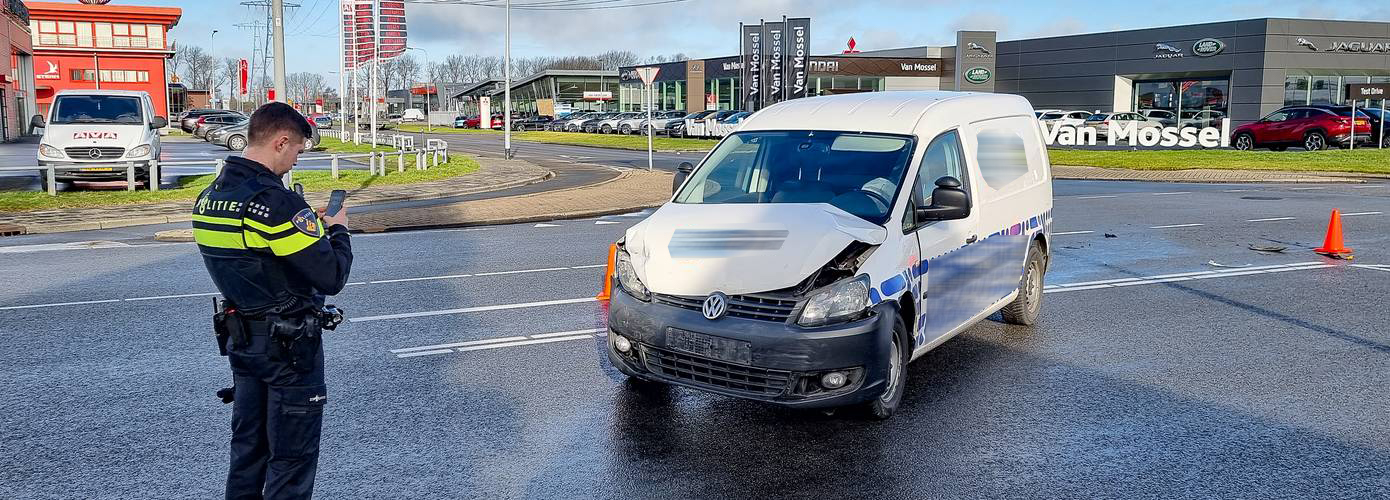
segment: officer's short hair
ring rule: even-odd
[[[307,119],[291,106],[280,102],[270,102],[260,107],[252,114],[248,126],[248,144],[259,144],[266,140],[270,140],[283,133],[293,136],[298,135],[300,141],[312,137],[312,130],[309,125]]]

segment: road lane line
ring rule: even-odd
[[[1051,233],[1053,236],[1068,235],[1087,234],[1094,233],[1094,231],[1078,231],[1056,232]]]
[[[492,344],[460,348],[456,350],[459,352],[464,352],[522,346],[559,342],[578,340],[592,340],[596,336],[589,334],[584,335],[579,335],[563,337],[557,337],[496,344]]]
[[[442,349],[438,350],[434,350],[413,352],[408,353],[396,354],[396,358],[406,358],[424,356],[430,355],[447,354],[454,352],[452,349]]]
[[[1321,190],[1326,189],[1326,187],[1290,187],[1289,190]]]
[[[1247,189],[1231,189],[1229,190],[1224,190],[1221,192],[1229,193],[1248,192],[1253,190]]]
[[[1157,229],[1180,228],[1190,227],[1205,226],[1201,223],[1189,223],[1187,224],[1177,224],[1169,225],[1153,226],[1149,229]]]
[[[1269,222],[1274,221],[1295,220],[1295,217],[1271,217],[1273,218],[1251,219],[1245,221],[1247,222]]]
[[[1359,189],[1374,188],[1383,187],[1386,185],[1378,184],[1370,184],[1372,185],[1367,185],[1351,186],[1352,189]]]
[[[364,322],[446,315],[516,309],[595,302],[596,298],[590,297],[582,297],[584,298],[566,299],[510,304],[494,305],[431,311],[425,311],[361,317],[349,319],[352,322]]]
[[[141,301],[165,299],[182,298],[194,297],[213,296],[220,295],[220,292],[208,292],[206,293],[183,294],[177,295],[169,295],[144,297],[130,298],[122,299],[125,301]]]
[[[1168,274],[1153,276],[1050,285],[1044,287],[1044,293],[1091,290],[1106,288],[1118,288],[1132,286],[1219,278],[1327,268],[1335,265],[1316,262],[1297,263],[1239,268],[1217,271],[1204,271]]]
[[[368,283],[375,284],[408,282],[447,279],[471,277],[473,275],[465,274],[459,274],[455,275],[431,276],[427,277],[407,278],[371,281]]]
[[[593,264],[595,265],[572,266],[568,269],[582,269],[599,268],[603,268],[607,266],[607,264]]]
[[[1150,194],[1156,196],[1171,195],[1176,195],[1191,194],[1191,192],[1163,192],[1159,193],[1152,193]]]
[[[356,286],[365,285],[368,283],[366,282],[350,282],[345,284],[345,286]]]
[[[605,331],[607,329],[601,328],[594,329],[578,330],[571,331],[540,334],[531,335],[530,338],[535,339],[578,335],[582,334],[586,335],[590,335]]]
[[[1113,198],[1117,198],[1119,195],[1094,195],[1090,196],[1079,196],[1074,199],[1094,199]]]
[[[389,352],[397,354],[401,353],[443,349],[447,350],[454,348],[513,341],[526,340],[528,337],[518,336],[505,337],[440,344],[424,346],[394,349]]]
[[[106,299],[104,300],[78,301],[70,302],[28,305],[0,307],[0,310],[12,310],[38,308],[92,304],[118,302],[122,299]]]
[[[1383,213],[1375,210],[1370,212],[1366,212],[1346,213],[1340,214],[1345,217],[1353,216],[1376,215],[1380,215]]]
[[[495,272],[475,273],[474,276],[489,276],[502,275],[517,274],[539,272],[553,271],[568,270],[568,267],[559,267],[557,268],[551,268],[531,269]]]
[[[1354,267],[1367,269],[1385,272],[1390,272],[1390,266],[1370,265],[1361,265],[1353,265],[1350,267]]]

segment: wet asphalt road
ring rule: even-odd
[[[317,490],[321,498],[955,498],[1006,497],[1139,498],[1373,498],[1390,489],[1390,309],[1390,245],[1390,185],[1207,185],[1058,181],[1053,262],[1041,325],[1027,329],[988,319],[914,362],[900,413],[886,423],[774,407],[679,389],[648,394],[631,391],[601,357],[602,307],[589,301],[600,284],[605,247],[642,215],[524,225],[355,236],[354,284],[335,300],[353,320],[326,340],[330,391]],[[209,295],[214,290],[192,244],[155,244],[151,228],[0,238],[0,375],[7,384],[0,403],[0,498],[216,498],[226,466],[229,409],[212,396],[230,377],[207,332]],[[1341,208],[1354,262],[1325,261],[1314,255],[1332,208]],[[1061,285],[1210,271],[1203,279],[1069,290]],[[1290,248],[1283,254],[1257,254],[1246,245],[1277,242]],[[104,248],[82,249],[75,243],[95,240]],[[469,312],[479,305],[511,308]]]

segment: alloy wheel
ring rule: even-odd
[[[899,378],[902,367],[899,342],[895,335],[891,345],[890,371],[887,385],[884,392],[879,397],[880,401],[887,405],[894,397],[899,382]]]
[[[1326,145],[1325,141],[1321,135],[1316,133],[1308,135],[1305,139],[1304,146],[1306,150],[1313,151],[1318,151],[1324,149]]]
[[[1242,135],[1237,137],[1236,142],[1236,149],[1246,151],[1253,149],[1253,140],[1247,135]]]

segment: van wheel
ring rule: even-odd
[[[1307,134],[1304,139],[1304,148],[1309,151],[1319,151],[1327,148],[1326,136],[1323,133],[1314,131]]]
[[[1011,324],[1030,326],[1036,324],[1040,316],[1041,305],[1043,296],[1043,281],[1047,264],[1046,257],[1040,244],[1035,241],[1029,247],[1029,254],[1020,283],[1019,292],[1017,298],[1001,310],[1004,321]]]
[[[1254,149],[1254,143],[1253,136],[1244,133],[1238,135],[1235,140],[1234,146],[1236,150],[1247,151]]]
[[[890,369],[884,392],[870,401],[863,404],[862,409],[867,416],[873,419],[882,420],[892,416],[901,402],[907,380],[907,368],[910,358],[910,347],[906,344],[907,334],[907,329],[901,317],[895,315],[892,341],[888,360]]]

